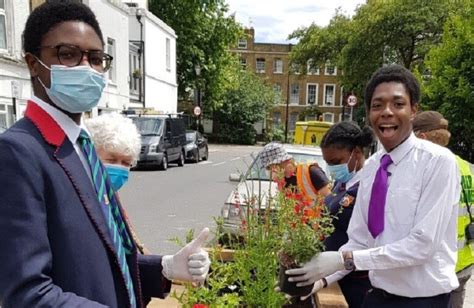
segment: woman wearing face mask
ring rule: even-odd
[[[132,120],[119,114],[113,113],[109,114],[104,114],[97,117],[86,120],[85,124],[91,135],[98,155],[102,161],[109,176],[114,190],[117,191],[128,181],[130,169],[135,163],[138,157],[141,145],[140,136],[135,125]],[[130,227],[132,235],[140,252],[144,254],[150,254],[148,250],[139,239],[128,218],[125,212],[125,217]]]
[[[324,160],[328,163],[328,172],[335,182],[332,189],[332,193],[326,197],[325,201],[326,205],[332,214],[337,216],[333,221],[335,229],[332,235],[325,240],[326,251],[336,251],[344,244],[348,241],[347,230],[357,195],[359,180],[359,171],[364,165],[365,160],[364,149],[372,144],[373,140],[373,135],[372,130],[368,127],[361,129],[353,122],[339,122],[331,127],[324,136],[321,142],[321,146]],[[341,271],[316,282],[313,289],[314,292],[334,282],[339,280],[339,284],[346,300],[351,308],[361,307],[364,298],[366,294],[371,287],[367,271],[355,271],[349,272]]]

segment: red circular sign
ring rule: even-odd
[[[357,103],[357,97],[355,95],[351,95],[349,96],[348,96],[347,100],[347,104],[352,107],[356,105]]]
[[[201,108],[199,106],[195,106],[194,108],[194,112],[193,110],[195,116],[199,116],[201,113]]]

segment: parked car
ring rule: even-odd
[[[169,162],[174,162],[183,167],[185,160],[186,130],[184,120],[180,117],[167,115],[161,116],[153,116],[131,117],[137,127],[142,137],[140,154],[137,163],[137,167],[152,166],[156,166],[162,170],[167,170]]]
[[[259,156],[257,155],[244,175],[232,174],[228,177],[230,181],[239,181],[238,185],[229,195],[221,209],[222,227],[221,231],[227,236],[238,237],[241,233],[241,220],[246,217],[247,204],[247,200],[256,200],[261,210],[264,211],[266,206],[266,201],[270,195],[271,198],[277,194],[277,184],[270,180],[269,175],[269,171],[264,168],[261,164]],[[284,145],[285,149],[292,155],[296,163],[306,163],[317,162],[322,169],[326,171],[327,165],[322,156],[321,148],[317,147],[311,146]]]
[[[207,138],[203,136],[200,132],[193,130],[186,130],[186,137],[185,156],[186,160],[191,161],[198,163],[201,159],[205,161],[208,159],[209,152],[208,149],[208,143]]]

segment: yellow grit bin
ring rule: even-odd
[[[294,139],[294,144],[307,145],[319,146],[322,138],[326,132],[334,123],[329,122],[317,121],[298,121],[296,123]]]

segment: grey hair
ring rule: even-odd
[[[96,148],[101,148],[104,150],[132,157],[135,162],[138,158],[141,145],[141,140],[137,128],[130,118],[125,117],[117,113],[108,113],[86,120],[85,124],[91,135]]]

